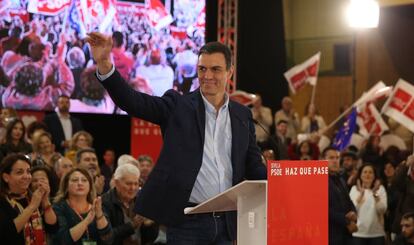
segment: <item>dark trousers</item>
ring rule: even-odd
[[[365,238],[353,237],[353,241],[352,244],[355,245],[384,245],[385,243],[385,237],[367,238]]]
[[[234,241],[231,241],[229,237],[226,223],[225,214],[221,212],[217,213],[195,214],[187,216],[185,222],[179,225],[175,226],[171,226],[167,227],[167,245],[232,245]]]

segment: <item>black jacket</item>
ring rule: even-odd
[[[60,153],[63,154],[65,149],[62,147],[62,143],[65,139],[65,137],[62,125],[56,112],[45,116],[43,121],[47,125],[48,131],[49,132],[51,133],[52,137],[53,144],[55,145],[55,150]],[[82,124],[80,120],[72,116],[70,116],[70,118],[72,126],[72,135],[79,131],[83,130],[83,128]]]

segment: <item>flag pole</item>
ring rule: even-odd
[[[312,91],[311,100],[310,104],[314,104],[314,102],[316,90],[317,82],[313,87]]]

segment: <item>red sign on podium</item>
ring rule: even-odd
[[[309,245],[328,245],[328,165],[327,161],[268,161],[268,200],[267,215],[268,221],[267,244],[288,245],[306,244]]]

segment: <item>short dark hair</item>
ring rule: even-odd
[[[89,153],[94,153],[96,156],[96,151],[92,148],[85,148],[78,150],[76,153],[76,163],[79,163],[81,159],[82,154],[84,153],[91,152]]]
[[[411,220],[412,218],[414,222],[414,212],[407,212],[409,213],[405,213],[402,217],[402,219],[403,219],[407,220],[411,218]]]
[[[336,148],[332,146],[329,146],[325,148],[322,153],[322,156],[325,160],[327,152],[331,150],[338,152],[339,152]]]
[[[229,47],[219,42],[208,42],[202,47],[201,48],[199,51],[198,57],[199,57],[203,54],[208,54],[221,53],[224,55],[226,64],[226,69],[229,70],[232,64],[232,55],[231,51]]]
[[[286,120],[282,119],[278,121],[277,120],[277,125],[279,125],[283,123],[288,124],[288,122]]]
[[[47,125],[44,122],[40,121],[33,121],[33,122],[29,124],[27,128],[27,132],[28,138],[32,138],[33,134],[36,130],[43,129],[44,131],[48,131]]]
[[[118,48],[122,46],[123,42],[123,34],[121,32],[117,31],[115,31],[114,33],[113,31],[112,38],[114,42],[114,46]]]

